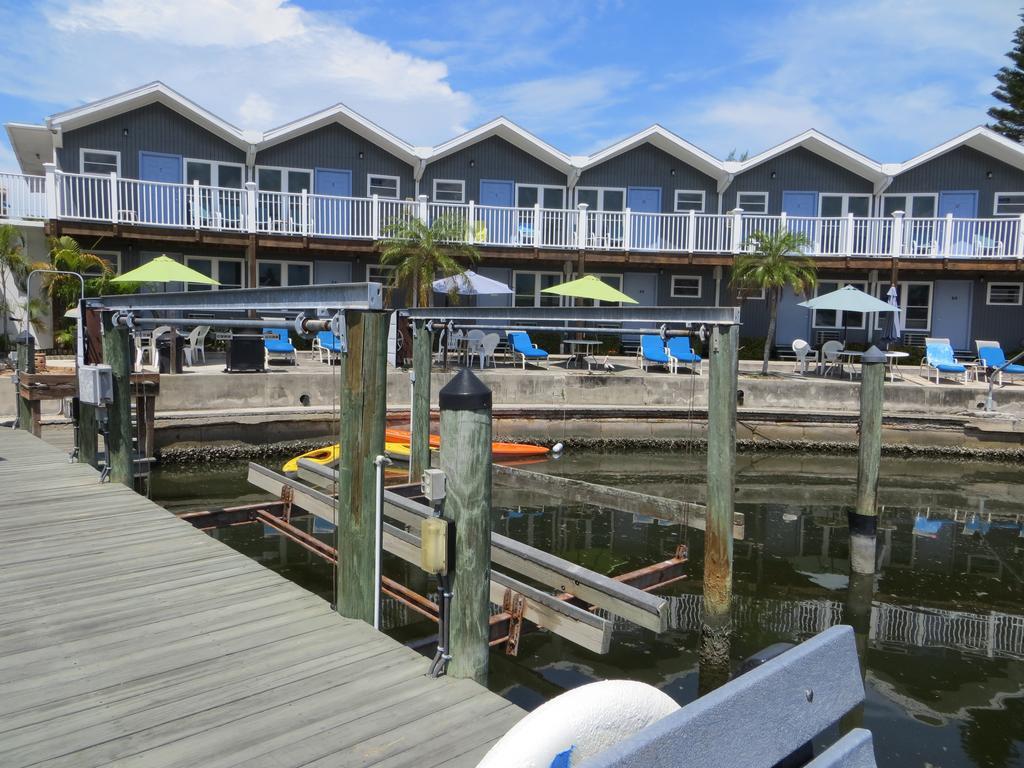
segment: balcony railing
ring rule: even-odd
[[[903,258],[1024,258],[1024,217],[981,218],[910,218],[899,212],[889,217],[808,217],[750,214],[737,210],[724,214],[591,211],[584,204],[570,210],[433,202],[422,196],[416,201],[374,197],[362,198],[258,190],[251,181],[243,189],[157,182],[49,170],[47,177],[0,174],[1,216],[12,219],[60,219],[200,230],[371,240],[386,236],[389,223],[402,218],[416,218],[428,223],[445,216],[452,220],[462,242],[488,247],[708,254],[740,254],[753,232],[802,232],[810,243],[804,254],[812,257]]]

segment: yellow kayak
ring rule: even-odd
[[[292,458],[283,465],[282,470],[285,474],[295,474],[298,470],[298,461],[301,459],[308,459],[322,465],[330,465],[336,463],[339,458],[340,452],[338,443],[321,448],[316,449]]]

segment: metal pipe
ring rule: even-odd
[[[476,324],[472,325],[468,324],[464,325],[448,324],[447,328],[469,330],[473,329],[486,330],[529,331],[539,331],[569,333],[583,333],[613,335],[628,335],[651,334],[658,335],[664,338],[678,336],[693,336],[698,335],[697,331],[688,329],[670,330],[665,327],[653,328],[600,328],[572,326],[555,326]]]
[[[280,322],[280,317],[272,319],[256,319],[178,318],[142,318],[134,317],[132,321],[135,325],[157,326],[166,325],[174,327],[187,327],[208,326],[212,328],[266,328],[271,324]],[[309,333],[313,333],[326,330],[332,330],[333,324],[332,319],[308,319],[303,322],[303,329]],[[285,320],[290,324],[294,320]]]
[[[985,405],[985,412],[991,412],[995,410],[995,405],[993,395],[993,389],[996,375],[1001,373],[1004,369],[1013,364],[1024,356],[1024,351],[1022,351],[992,371],[988,375],[988,387]]]
[[[383,530],[383,513],[384,467],[392,463],[391,459],[384,455],[377,455],[374,460],[376,471],[375,529],[374,568],[374,604],[373,625],[376,630],[380,631],[381,593]]]

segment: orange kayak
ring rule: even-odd
[[[550,449],[544,446],[528,444],[492,442],[492,455],[496,457],[521,457],[542,456],[548,454]],[[409,444],[411,440],[411,435],[409,431],[394,429],[386,429],[385,441]],[[440,436],[432,433],[429,438],[429,445],[433,448],[438,448],[440,444]]]

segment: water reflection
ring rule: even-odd
[[[853,624],[867,688],[867,704],[852,717],[873,730],[880,766],[1024,766],[1024,610],[1021,597],[1024,560],[1018,468],[1009,465],[888,459],[883,460],[876,576],[850,580],[846,512],[855,492],[856,457],[771,455],[738,457],[737,508],[747,517],[743,539],[734,542],[735,566],[731,666],[772,642],[798,642],[836,623]],[[533,707],[565,688],[609,677],[627,677],[655,684],[683,703],[693,700],[711,679],[699,663],[703,533],[684,524],[575,504],[496,485],[493,529],[606,574],[618,574],[670,557],[680,542],[690,546],[690,578],[665,589],[671,607],[669,632],[657,635],[617,619],[611,653],[600,657],[543,632],[522,637],[519,658],[493,660],[491,685],[525,707]],[[703,456],[691,454],[571,454],[535,469],[683,500],[703,501]],[[220,532],[223,539],[330,599],[331,570],[302,550],[250,525]],[[246,487],[242,470],[216,477],[216,490],[204,491],[202,478],[157,474],[153,497],[193,508],[205,492],[213,504],[235,499]],[[384,618],[406,638],[426,636],[431,628],[393,604]],[[403,581],[413,575],[403,564],[389,561],[388,566]]]

